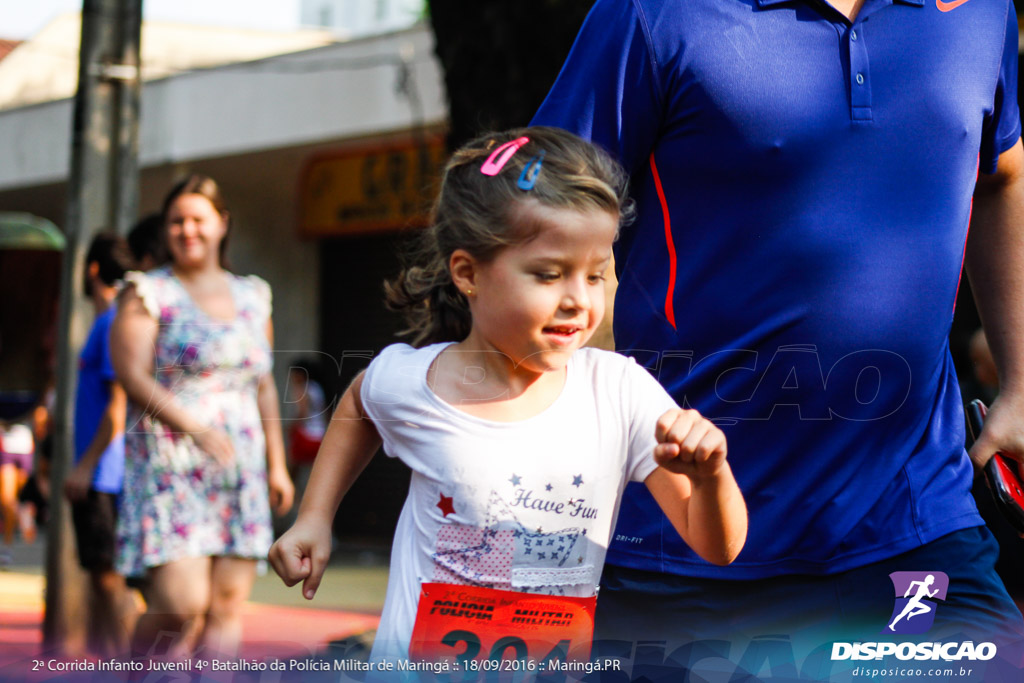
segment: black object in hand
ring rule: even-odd
[[[1017,463],[997,451],[984,467],[983,472],[989,487],[995,499],[997,506],[1004,516],[1019,533],[1024,534],[1024,487]],[[983,402],[976,399],[969,404],[966,409],[968,427],[972,440],[976,440],[981,432],[987,409]]]

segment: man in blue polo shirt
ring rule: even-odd
[[[605,146],[630,170],[639,219],[624,229],[615,251],[619,282],[614,319],[616,346],[649,367],[679,402],[715,419],[728,436],[730,461],[747,500],[751,518],[747,545],[734,564],[720,569],[701,561],[681,542],[644,489],[631,484],[621,510],[598,605],[598,637],[667,640],[742,632],[752,636],[813,628],[820,643],[847,632],[871,641],[893,619],[893,571],[940,571],[949,576],[949,595],[934,617],[948,631],[1019,632],[1020,616],[991,570],[996,550],[971,500],[972,465],[965,453],[961,402],[947,341],[964,255],[1006,387],[972,456],[983,462],[997,449],[1023,455],[1024,373],[1024,168],[1017,101],[1017,23],[1010,0],[635,0],[597,0],[556,83],[532,123],[564,127]],[[965,247],[974,196],[971,242]]]

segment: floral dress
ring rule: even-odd
[[[147,568],[190,557],[219,556],[265,558],[272,541],[264,437],[257,401],[258,381],[271,370],[271,352],[265,331],[271,310],[271,291],[266,282],[256,276],[240,277],[228,274],[236,315],[232,321],[213,318],[199,308],[168,266],[147,273],[129,272],[125,280],[133,284],[147,311],[159,322],[154,358],[155,377],[191,415],[227,433],[234,444],[234,461],[225,466],[197,447],[189,434],[175,432],[130,402],[126,424],[126,454],[124,488],[118,523],[118,572],[130,576],[143,574]]]

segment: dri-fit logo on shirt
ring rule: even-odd
[[[948,576],[940,571],[917,572],[907,571],[890,573],[890,578],[893,584],[895,593],[895,602],[892,614],[883,633],[912,634],[924,633],[930,629],[934,621],[938,601],[945,600],[949,582]]]

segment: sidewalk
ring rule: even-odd
[[[289,589],[271,572],[258,578],[250,602],[245,605],[241,658],[263,660],[314,657],[324,653],[330,643],[345,640],[362,643],[371,641],[385,594],[387,575],[386,558],[380,552],[338,552],[325,573],[317,598],[311,603],[303,599],[297,587]],[[45,541],[41,539],[33,545],[16,544],[12,549],[13,563],[0,569],[0,681],[24,681],[65,680],[67,675],[41,670],[34,662],[48,659],[42,651],[42,627],[45,585],[44,576]],[[127,673],[97,674],[81,680],[127,680]],[[252,674],[236,674],[238,680],[253,680]],[[220,675],[216,681],[231,681],[236,677]]]

